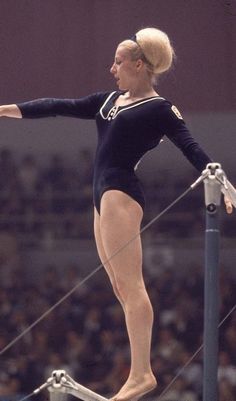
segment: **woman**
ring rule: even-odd
[[[158,145],[163,135],[167,136],[184,154],[199,171],[203,170],[210,159],[190,135],[178,110],[169,102],[159,96],[154,87],[156,77],[169,69],[172,63],[174,52],[167,35],[156,28],[146,28],[141,30],[130,40],[125,40],[118,45],[111,71],[117,83],[119,90],[111,93],[97,93],[81,99],[42,99],[19,104],[0,107],[0,115],[19,118],[32,118],[62,115],[96,120],[98,132],[98,143],[94,171],[94,229],[97,248],[101,261],[105,261],[127,242],[139,232],[144,210],[144,197],[139,183],[134,172],[137,163],[147,151]],[[142,272],[142,253],[140,236],[136,239],[108,262],[104,263],[115,293],[124,310],[131,351],[131,367],[128,380],[112,400],[121,401],[137,399],[156,387],[156,380],[151,369],[150,358],[151,335],[153,320],[153,310],[145,288]],[[232,204],[227,200],[227,212],[232,212]]]

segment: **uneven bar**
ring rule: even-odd
[[[48,380],[49,386],[48,384],[47,388],[50,394],[50,401],[54,401],[59,399],[61,401],[65,399],[67,394],[70,394],[84,401],[108,401],[108,399],[96,393],[76,382],[63,370],[56,370],[52,372],[52,376]]]

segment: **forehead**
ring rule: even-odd
[[[118,46],[116,50],[115,57],[118,57],[123,59],[128,58],[130,57],[130,53],[126,46],[122,44],[118,45]]]

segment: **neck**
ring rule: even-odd
[[[157,92],[156,92],[151,84],[142,84],[144,83],[137,85],[129,88],[127,94],[126,92],[126,97],[130,99],[135,99],[147,97],[152,96],[156,96],[157,94]]]

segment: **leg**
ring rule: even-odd
[[[96,209],[94,209],[94,232],[96,244],[97,249],[99,257],[101,261],[102,262],[111,282],[114,293],[122,306],[124,309],[124,304],[122,301],[121,297],[117,288],[115,279],[114,274],[112,270],[111,264],[109,262],[105,263],[103,263],[107,260],[107,256],[104,250],[101,237],[100,228],[100,217]]]
[[[151,370],[150,359],[151,337],[153,318],[153,312],[151,304],[145,288],[142,272],[142,253],[140,236],[138,235],[128,246],[119,253],[109,262],[117,291],[124,307],[127,328],[131,350],[131,368],[129,378],[118,394],[114,398],[114,400],[130,400],[146,393],[155,387],[156,381]],[[105,254],[109,257],[131,239],[139,233],[143,213],[141,207],[132,199],[127,195],[119,191],[113,190],[105,192],[103,196],[101,204],[100,230],[102,242]]]

